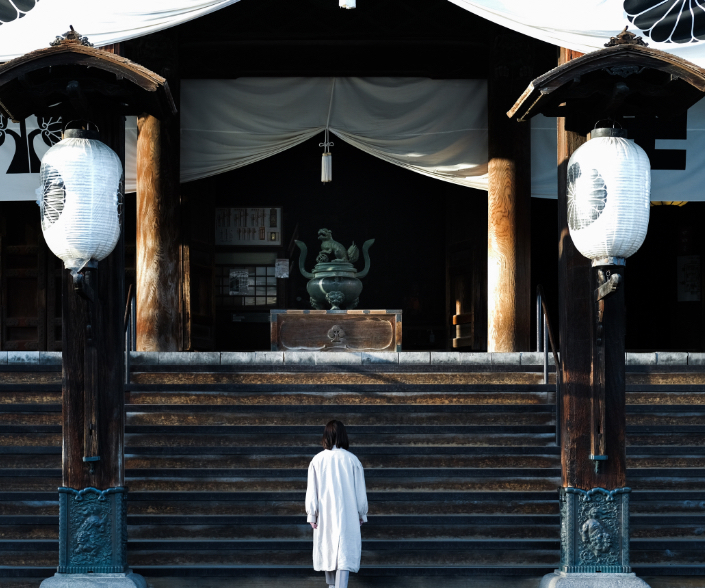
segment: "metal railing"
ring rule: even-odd
[[[543,379],[545,385],[549,383],[548,348],[549,342],[554,360],[556,377],[555,382],[556,387],[555,396],[556,443],[560,445],[561,399],[560,387],[562,378],[562,374],[556,342],[554,335],[545,301],[545,297],[542,286],[538,284],[537,288],[536,305],[536,315],[537,333],[536,344],[537,352],[543,352]]]
[[[124,326],[125,342],[124,346],[125,356],[125,383],[130,383],[130,351],[136,351],[136,302],[132,283],[129,287],[126,302],[124,321]]]

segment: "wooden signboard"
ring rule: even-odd
[[[402,310],[351,310],[347,311],[303,310],[272,310],[270,314],[271,322],[271,350],[276,351],[375,352],[401,352],[402,330]]]

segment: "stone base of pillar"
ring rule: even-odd
[[[97,573],[75,574],[56,573],[53,577],[46,579],[41,583],[40,588],[148,588],[145,579],[140,575],[129,571],[124,573]]]
[[[613,576],[620,575],[628,575],[631,571],[629,564],[629,488],[621,488],[610,491],[602,488],[595,488],[589,491],[569,487],[561,488],[559,500],[561,520],[561,560],[560,571],[574,575],[609,574]]]
[[[545,575],[542,579],[539,588],[649,588],[649,585],[633,573],[568,573],[557,570],[554,573]]]

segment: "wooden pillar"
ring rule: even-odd
[[[124,486],[123,445],[124,441],[123,334],[124,304],[124,236],[122,232],[116,248],[92,273],[95,302],[88,302],[75,292],[72,278],[68,270],[62,270],[62,343],[63,383],[62,387],[63,447],[62,479],[64,487],[81,490],[90,486],[102,490]],[[124,165],[124,117],[106,116],[97,122],[102,140],[118,154]],[[94,449],[101,460],[87,463],[83,458],[91,454]],[[90,319],[91,343],[87,339],[87,327]]]
[[[138,118],[137,165],[136,303],[137,315],[137,350],[142,351],[178,351],[182,350],[181,295],[181,261],[179,171],[179,130],[177,120],[161,121],[150,115],[143,115]]]
[[[592,394],[593,372],[594,294],[597,284],[591,262],[577,251],[569,234],[567,219],[567,166],[570,156],[586,141],[586,137],[570,130],[565,118],[558,118],[558,162],[559,282],[559,329],[562,375],[562,412],[561,416],[562,448],[562,486],[589,490],[596,487],[611,489],[625,487],[624,394],[624,383],[610,386],[617,393],[607,394],[605,410],[608,420],[604,432],[609,459],[600,465],[599,473],[595,471],[591,445],[593,400]],[[617,292],[605,300],[606,339],[605,346],[608,379],[619,376],[615,366],[624,361],[624,285]],[[562,48],[560,54],[560,64],[582,55]]]
[[[137,169],[136,275],[137,347],[138,351],[179,351],[183,350],[182,299],[182,259],[180,174],[180,132],[178,116],[163,121],[145,113],[138,118]],[[178,55],[177,37],[174,31],[167,31],[130,42],[129,54],[131,58],[167,78],[178,109],[179,104]]]
[[[488,211],[488,351],[501,352],[528,351],[530,347],[532,301],[530,255],[530,209],[531,185],[530,124],[511,121],[505,114],[532,78],[532,47],[529,38],[515,33],[498,35],[495,41],[491,71],[488,81],[488,142],[489,170]]]

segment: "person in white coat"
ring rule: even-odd
[[[307,518],[313,529],[313,563],[315,571],[325,571],[327,585],[337,588],[347,588],[350,572],[358,573],[361,556],[361,525],[367,521],[368,507],[363,467],[357,457],[348,451],[349,445],[347,434],[342,422],[333,419],[326,426],[322,441],[324,450],[315,456],[309,465],[307,490],[305,503]]]

